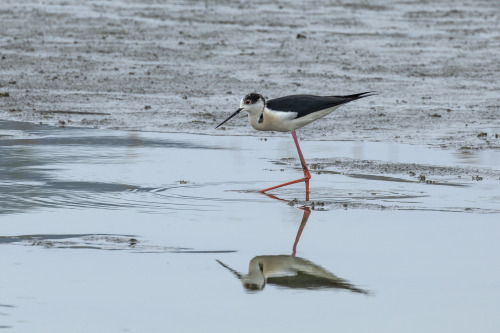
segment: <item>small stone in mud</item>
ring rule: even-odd
[[[325,203],[323,202],[317,201],[319,202],[312,201],[311,204],[311,208],[312,210],[316,210],[317,207],[324,207],[325,205]],[[318,209],[322,210],[324,209],[320,208]]]
[[[321,165],[318,163],[312,163],[311,165],[310,163],[310,168],[314,170],[318,169],[322,169]]]
[[[0,92],[0,97],[9,97],[9,95],[10,97],[9,92]]]
[[[145,104],[144,109],[147,110],[151,109],[151,106],[150,105],[146,105]]]
[[[422,174],[420,175],[419,176],[419,181],[424,182],[426,180],[426,176]]]
[[[410,170],[409,175],[413,177],[414,176],[416,176],[416,173],[412,171],[411,172]]]
[[[137,239],[133,238],[132,238],[129,240],[130,246],[134,246],[138,243]]]
[[[297,34],[296,38],[299,39],[303,39],[308,38],[303,34],[299,34],[301,33]]]
[[[486,137],[487,135],[487,133],[483,132],[481,132],[477,134],[478,139],[479,138],[482,137]]]

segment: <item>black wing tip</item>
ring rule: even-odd
[[[368,97],[372,96],[377,95],[376,91],[367,91],[369,92],[365,92],[356,94],[340,96],[334,96],[337,97],[348,98],[354,100],[366,97]]]

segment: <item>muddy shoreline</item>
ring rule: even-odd
[[[215,130],[215,125],[236,109],[241,96],[254,90],[269,98],[298,93],[341,95],[376,90],[379,95],[346,105],[323,120],[298,131],[302,140],[360,140],[434,145],[449,149],[500,149],[500,102],[497,84],[500,80],[500,14],[500,5],[497,1],[465,2],[441,1],[425,3],[417,2],[379,1],[362,4],[322,1],[311,4],[295,1],[270,3],[261,1],[251,4],[209,0],[166,3],[151,1],[132,3],[126,1],[100,2],[27,2],[5,1],[0,11],[0,118],[55,125],[218,135],[251,135],[260,136],[287,135],[280,133],[255,133],[243,115],[235,119],[223,129]]]

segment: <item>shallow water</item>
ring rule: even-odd
[[[305,202],[303,183],[272,192],[280,201],[254,191],[302,176],[292,139],[194,135],[60,128],[0,120],[0,268],[0,327],[14,332],[95,331],[117,332],[198,331],[298,331],[327,329],[354,332],[377,331],[473,331],[491,332],[499,330],[500,269],[497,264],[500,203],[500,152],[490,151],[447,152],[428,146],[361,142],[303,141],[301,145],[308,163],[317,167],[312,174],[310,202]],[[250,262],[266,274],[265,285],[261,275],[248,272]],[[295,279],[287,275],[300,271]]]

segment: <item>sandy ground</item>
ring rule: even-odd
[[[255,132],[242,115],[220,130],[213,128],[238,107],[240,98],[248,92],[256,91],[269,98],[298,93],[337,95],[376,90],[378,95],[343,107],[323,120],[299,130],[301,139],[324,140],[359,140],[433,144],[449,149],[500,149],[500,95],[498,87],[500,80],[500,1],[364,1],[360,3],[344,1],[257,1],[253,2],[216,0],[196,1],[26,1],[2,0],[0,10],[0,118],[73,126],[206,134],[275,135]]]

